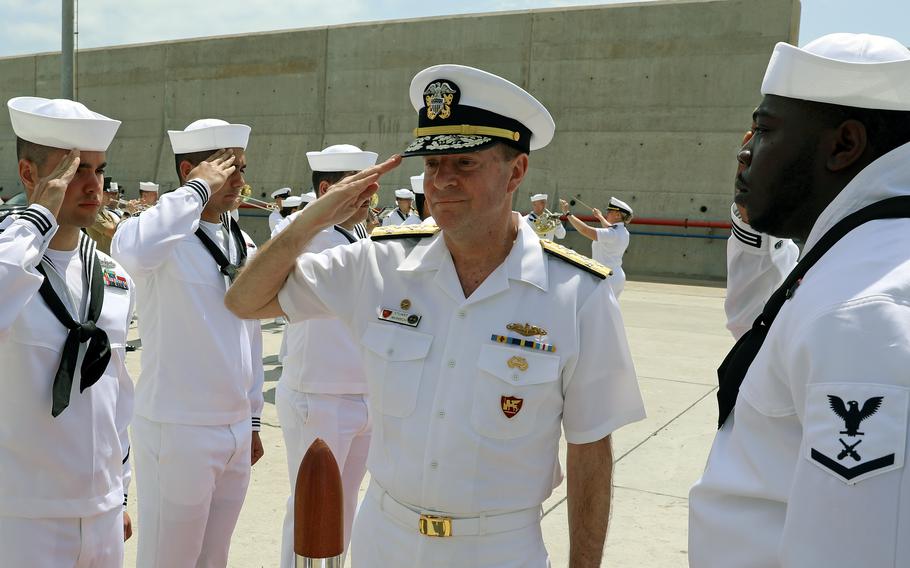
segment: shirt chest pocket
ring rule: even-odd
[[[474,396],[471,418],[474,429],[483,436],[498,439],[512,439],[531,434],[541,410],[551,407],[557,410],[561,408],[561,391],[559,377],[559,356],[493,345],[483,345],[480,351],[478,362],[478,372],[474,384]]]
[[[409,416],[415,411],[421,377],[426,359],[434,336],[400,328],[393,324],[368,323],[366,329],[361,338],[361,343],[364,348],[364,361],[366,373],[370,382],[369,387],[374,406],[385,415],[402,418]]]

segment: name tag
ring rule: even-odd
[[[401,310],[397,310],[389,308],[381,307],[379,313],[378,319],[411,327],[417,327],[422,316],[406,312]]]

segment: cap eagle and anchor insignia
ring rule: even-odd
[[[811,385],[807,408],[807,457],[813,463],[850,486],[870,477],[902,466],[907,424],[907,389],[883,385],[862,385],[862,388],[849,389],[857,385],[839,384],[835,385]]]

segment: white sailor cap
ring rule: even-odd
[[[271,195],[272,199],[286,197],[290,195],[292,191],[288,186],[284,188],[278,189],[272,192]]]
[[[555,124],[549,112],[539,101],[520,87],[501,77],[475,68],[460,65],[446,64],[433,66],[419,72],[412,80],[409,93],[411,102],[418,115],[418,126],[414,132],[415,139],[404,152],[404,156],[459,153],[477,151],[501,141],[525,153],[542,148],[551,141],[555,131]]]
[[[358,147],[347,144],[331,145],[320,152],[307,152],[306,154],[311,170],[315,172],[340,172],[359,171],[375,165],[378,156],[376,152],[363,151]]]
[[[534,202],[535,201],[547,201],[548,199],[548,194],[547,194],[537,193],[539,194],[534,194],[530,196],[530,201]]]
[[[139,192],[153,192],[157,194],[159,190],[159,184],[152,182],[145,182],[139,181]]]
[[[411,187],[412,185],[412,191],[416,194],[424,194],[424,186],[423,188],[424,180],[424,172],[419,175],[410,177]]]
[[[775,46],[765,74],[761,89],[762,95],[776,95],[796,99],[862,108],[903,111],[910,110],[910,51],[898,41],[887,37],[866,34],[836,33],[821,37],[800,48],[781,42]]]
[[[311,191],[301,195],[302,200],[306,203],[310,203],[316,200],[317,198],[315,191]]]
[[[195,121],[181,131],[167,130],[173,151],[177,155],[204,151],[231,148],[239,148],[246,149],[251,130],[250,126],[239,124],[231,124],[223,120],[208,118]]]
[[[614,210],[622,212],[632,216],[633,210],[628,204],[621,200],[615,197],[611,197],[610,202],[609,200],[608,210]]]
[[[91,111],[81,103],[65,99],[49,99],[38,97],[25,96],[12,98],[7,102],[12,128],[17,137],[32,143],[59,149],[103,152],[107,150],[119,127],[121,122]]]
[[[396,200],[399,199],[407,199],[412,200],[415,198],[415,194],[410,189],[402,188],[395,190],[395,196]]]
[[[282,204],[282,208],[286,208],[299,207],[303,203],[303,199],[299,196],[290,196],[285,199]]]
[[[118,182],[111,182],[109,188],[108,192],[118,192],[120,191]]]

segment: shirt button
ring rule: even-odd
[[[450,359],[447,364],[449,366],[447,367],[454,368],[456,365],[456,363],[454,359]]]
[[[439,411],[437,414],[440,419],[444,418],[446,413],[444,412],[446,411]]]
[[[518,374],[517,373],[513,373],[512,377],[513,381],[517,381],[519,378]]]
[[[430,467],[433,469],[437,469],[438,467],[438,462],[434,460],[430,463]]]
[[[459,318],[463,318],[462,319],[466,316],[466,311],[462,310],[459,310],[457,314]]]

